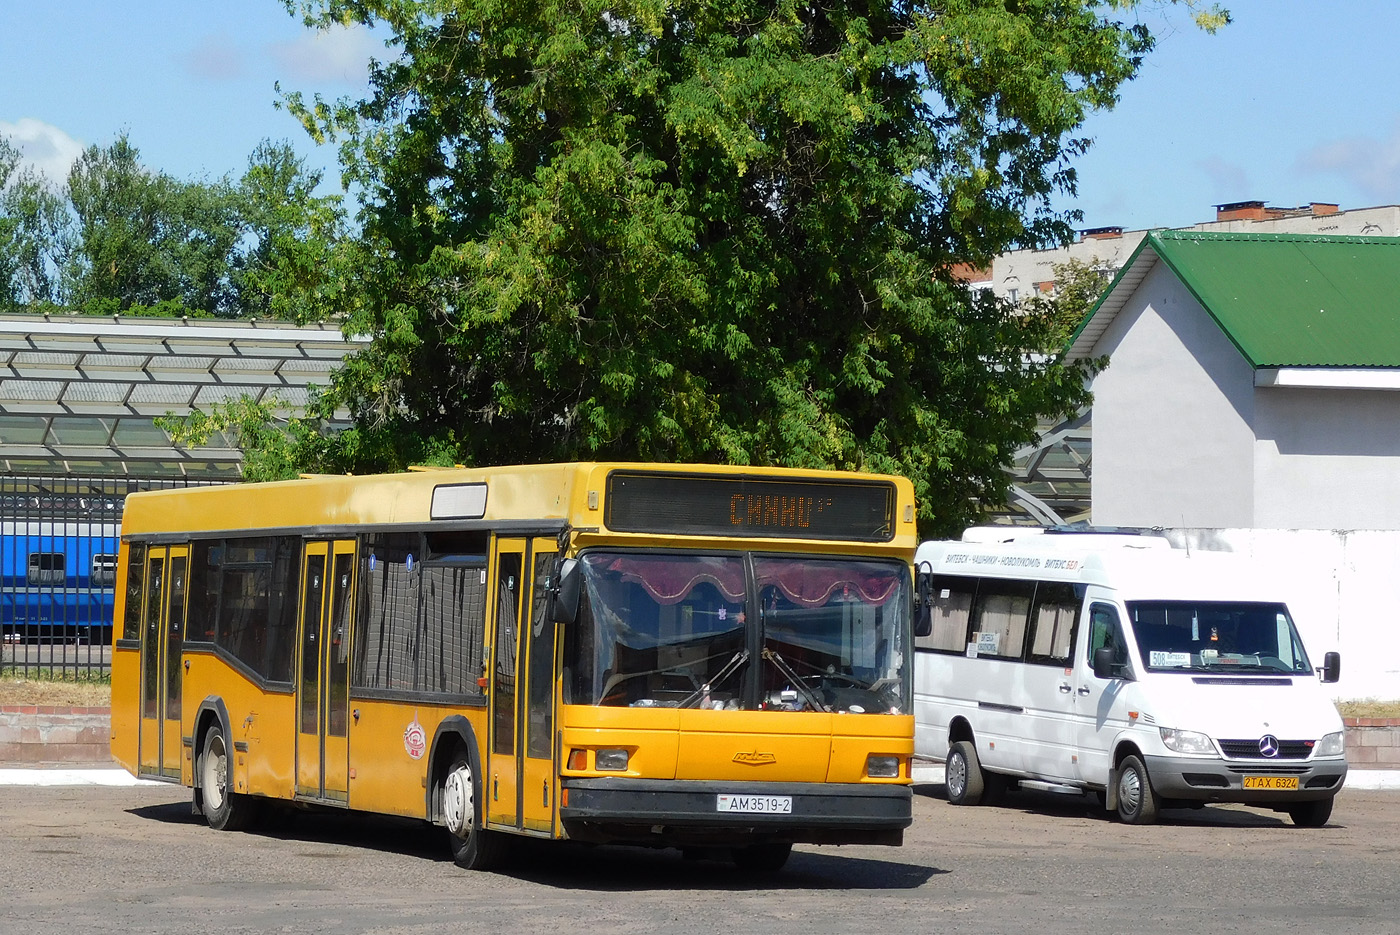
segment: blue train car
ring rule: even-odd
[[[111,642],[119,531],[117,523],[43,521],[0,521],[0,638],[9,641],[77,640],[83,642]]]

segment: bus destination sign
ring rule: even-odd
[[[873,481],[826,481],[808,478],[774,479],[740,475],[685,475],[616,471],[608,477],[605,524],[615,531],[716,536],[745,536],[883,542],[893,539],[896,492],[893,483]]]

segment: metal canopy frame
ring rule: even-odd
[[[1007,509],[1001,513],[1000,520],[1010,523],[1033,523],[1041,525],[1065,525],[1088,522],[1091,508],[1090,486],[1092,467],[1091,444],[1091,410],[1086,407],[1068,420],[1042,428],[1039,441],[1016,452],[1010,471],[1013,479]]]
[[[362,339],[346,339],[335,325],[299,326],[278,322],[102,317],[71,315],[0,315],[0,464],[8,474],[56,474],[98,476],[192,476],[236,480],[243,455],[227,437],[215,436],[207,445],[188,449],[174,446],[153,419],[169,414],[181,415],[247,396],[283,415],[303,410],[313,386],[328,386],[331,372],[347,354],[368,343]]]

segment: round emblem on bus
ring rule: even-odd
[[[405,750],[412,759],[416,760],[420,759],[426,751],[427,742],[425,732],[422,726],[418,721],[415,711],[414,719],[406,728],[403,736]]]
[[[1272,758],[1277,756],[1279,752],[1279,742],[1277,738],[1272,735],[1264,735],[1259,742],[1259,749],[1260,753],[1263,757]]]

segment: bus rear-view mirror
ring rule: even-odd
[[[1340,654],[1337,652],[1327,652],[1324,657],[1324,662],[1321,671],[1321,681],[1325,683],[1334,683],[1340,680]]]
[[[580,595],[581,573],[577,559],[567,558],[561,561],[556,573],[553,591],[553,619],[556,623],[569,624],[573,623],[577,616]]]

